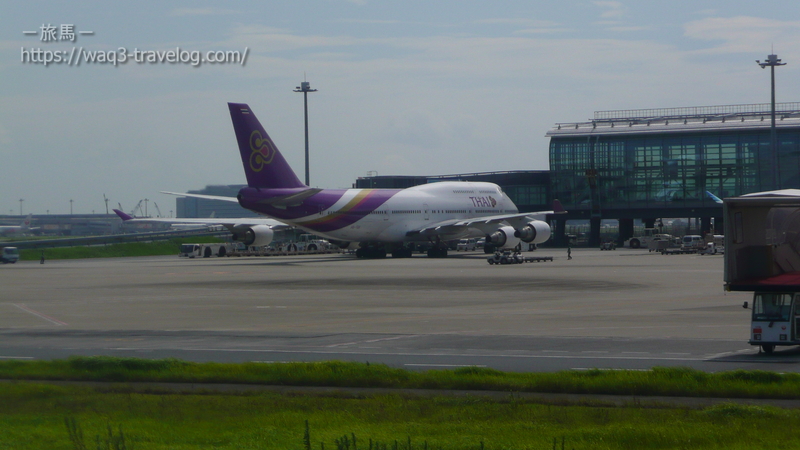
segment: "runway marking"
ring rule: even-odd
[[[421,335],[407,335],[403,336],[399,336],[387,338],[382,338],[364,341],[364,342],[368,343],[372,343],[382,341],[396,340],[400,339],[411,338],[419,337]]]
[[[399,336],[362,341],[357,341],[345,343],[333,344],[325,347],[331,348],[343,346],[353,345],[365,343],[373,343],[383,341],[395,340],[402,339],[419,337],[421,335],[402,335],[404,336]]]
[[[58,320],[38,312],[27,307],[23,305],[13,303],[11,304],[22,310],[36,316],[46,320],[56,325],[63,326],[69,325],[66,323]]]
[[[484,365],[469,365],[447,364],[416,364],[409,363],[403,365],[405,366],[424,367],[479,367],[484,368],[488,366]]]
[[[728,361],[714,361],[715,355],[692,357],[667,357],[654,355],[650,356],[601,356],[579,355],[523,355],[511,353],[484,354],[478,353],[465,353],[461,354],[447,353],[377,352],[309,350],[258,349],[203,348],[171,348],[168,350],[244,353],[244,352],[289,354],[293,353],[304,354],[334,355],[338,354],[375,356],[418,356],[451,357],[489,357],[494,358],[501,357],[525,359],[562,359],[605,360],[640,360],[645,361],[649,360],[662,361],[693,361],[724,362]],[[106,348],[106,350],[129,351],[137,351],[137,348],[116,347],[118,348]]]

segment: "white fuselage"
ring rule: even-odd
[[[482,236],[496,225],[483,230],[480,226],[458,227],[449,231],[445,228],[451,222],[479,217],[518,213],[517,207],[496,184],[481,182],[440,182],[417,186],[398,191],[379,206],[367,213],[361,212],[362,217],[353,223],[337,229],[320,231],[314,224],[319,223],[321,218],[351,214],[347,207],[370,190],[360,189],[349,189],[335,204],[317,214],[286,222],[292,223],[311,232],[336,240],[366,242],[396,242],[429,240],[423,235],[408,235],[410,231],[420,230],[433,225],[442,225],[440,237],[451,239]]]

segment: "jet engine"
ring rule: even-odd
[[[273,230],[267,225],[254,225],[254,226],[241,229],[236,229],[233,235],[233,240],[240,241],[247,246],[262,246],[270,244],[273,240],[274,234]]]
[[[494,246],[498,248],[513,248],[520,244],[520,239],[518,236],[519,233],[511,226],[503,226],[496,231],[486,236],[486,243]]]
[[[551,237],[551,230],[549,225],[545,222],[536,220],[527,224],[519,230],[517,232],[516,236],[522,241],[526,243],[540,244],[545,242]]]

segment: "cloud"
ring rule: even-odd
[[[738,16],[727,18],[708,18],[690,22],[684,26],[684,35],[690,38],[709,41],[721,41],[721,44],[714,47],[709,51],[728,53],[744,53],[768,51],[774,42],[779,45],[777,50],[790,48],[797,49],[800,38],[800,21],[785,21],[756,17]]]
[[[537,28],[542,27],[556,27],[562,25],[559,23],[551,21],[530,19],[526,18],[490,18],[478,20],[473,22],[475,24],[484,24],[493,25],[497,24],[504,25],[518,25]]]
[[[399,20],[377,19],[338,19],[333,21],[338,23],[359,24],[374,25],[397,24],[401,24],[408,23]]]
[[[650,31],[654,28],[647,26],[611,26],[606,29],[610,31],[621,32],[633,32],[646,31]]]
[[[210,15],[231,14],[238,14],[239,11],[227,9],[210,7],[205,7],[201,8],[177,8],[172,11],[171,16],[206,16]]]
[[[607,19],[612,18],[620,18],[626,13],[626,9],[622,3],[618,1],[596,1],[592,2],[597,6],[606,10],[601,13],[601,18]]]

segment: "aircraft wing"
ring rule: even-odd
[[[135,218],[115,208],[114,211],[124,222],[156,222],[169,223],[177,225],[182,224],[193,224],[213,226],[214,225],[221,225],[226,227],[231,230],[240,227],[246,227],[258,225],[265,225],[277,230],[280,229],[288,229],[293,227],[275,219],[247,217],[249,218]]]
[[[499,215],[478,217],[469,219],[453,219],[432,224],[420,229],[410,231],[406,233],[407,236],[420,235],[424,236],[453,234],[468,228],[480,228],[485,225],[496,224],[506,222],[513,225],[518,221],[523,222],[528,222],[534,220],[539,220],[532,216],[555,213],[552,211],[542,211],[542,212]]]
[[[553,210],[549,211],[543,211],[487,216],[465,219],[452,219],[432,224],[420,229],[410,231],[405,234],[409,236],[419,235],[424,236],[454,234],[467,228],[482,228],[488,225],[503,223],[507,223],[513,226],[520,226],[524,223],[536,220],[544,220],[544,216],[551,214],[561,214],[566,213],[558,200],[554,200]]]
[[[181,193],[172,192],[166,191],[161,191],[161,193],[178,196],[188,197],[199,198],[210,200],[214,200],[231,202],[238,203],[238,199],[235,197],[218,196],[197,194]]]

